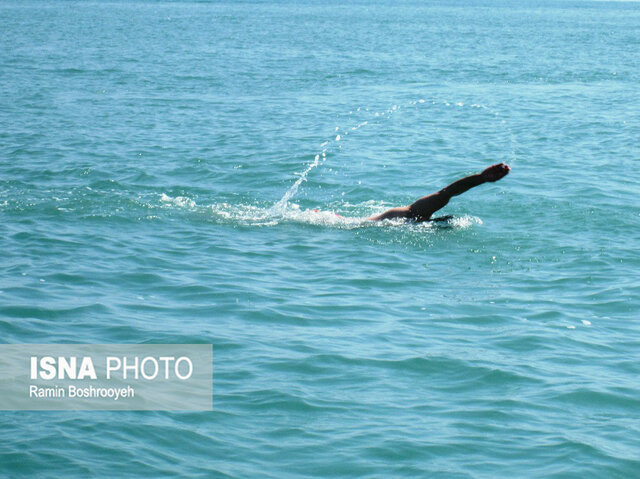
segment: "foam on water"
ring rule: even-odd
[[[264,206],[258,206],[244,203],[234,204],[224,202],[205,205],[197,205],[195,201],[186,197],[171,197],[163,192],[160,199],[163,206],[170,206],[186,210],[194,210],[209,214],[214,220],[218,220],[224,223],[260,226],[273,226],[281,224],[295,223],[343,229],[401,227],[420,231],[447,228],[466,229],[475,224],[482,225],[482,220],[478,217],[467,215],[455,216],[444,222],[425,222],[417,223],[400,219],[377,221],[371,221],[366,218],[384,211],[387,207],[375,202],[369,201],[358,204],[343,203],[334,206],[337,211],[331,210],[304,209],[295,203],[288,202],[285,208],[280,207],[274,211],[274,207]]]
[[[160,199],[161,202],[171,204],[175,206],[182,207],[194,208],[196,205],[195,201],[189,198],[181,196],[173,197],[173,198],[163,193]]]

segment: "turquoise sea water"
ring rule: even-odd
[[[549,1],[281,2],[274,3],[2,2],[0,8],[0,332],[4,343],[213,343],[213,412],[4,412],[0,414],[0,474],[4,477],[347,477],[351,478],[640,477],[640,280],[640,187],[640,8],[638,3]],[[456,198],[440,213],[456,215],[447,226],[374,224],[360,218],[404,204],[500,160],[512,165],[510,176]]]

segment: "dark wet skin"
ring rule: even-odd
[[[368,218],[366,219],[376,221],[387,219],[404,218],[419,222],[424,221],[441,221],[449,217],[431,219],[431,215],[446,205],[453,196],[459,195],[478,185],[488,182],[495,182],[507,175],[510,171],[510,167],[504,163],[498,163],[487,168],[480,173],[462,178],[435,193],[422,197],[410,205],[401,207],[393,208],[379,215]]]

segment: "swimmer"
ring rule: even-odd
[[[437,218],[431,218],[432,214],[445,206],[453,196],[459,195],[474,187],[482,184],[486,182],[494,182],[506,176],[510,172],[510,167],[504,163],[499,163],[489,167],[480,173],[463,178],[455,182],[435,193],[423,197],[408,206],[393,208],[379,215],[367,218],[368,220],[377,221],[386,219],[405,218],[418,222],[429,221],[445,221],[452,217],[448,216]]]

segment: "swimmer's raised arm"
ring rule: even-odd
[[[494,182],[507,175],[510,170],[509,166],[503,163],[490,166],[480,173],[463,178],[453,183],[442,189],[439,193],[443,193],[449,197],[460,195],[473,187],[477,186],[486,182]]]
[[[419,221],[426,221],[430,219],[432,214],[446,205],[449,201],[451,197],[459,195],[474,187],[482,184],[486,182],[494,182],[506,176],[510,172],[510,167],[503,163],[490,166],[478,174],[468,176],[458,180],[437,192],[423,197],[412,204],[408,206],[393,208],[380,215],[368,218],[370,220],[378,220],[398,218],[408,218]]]

